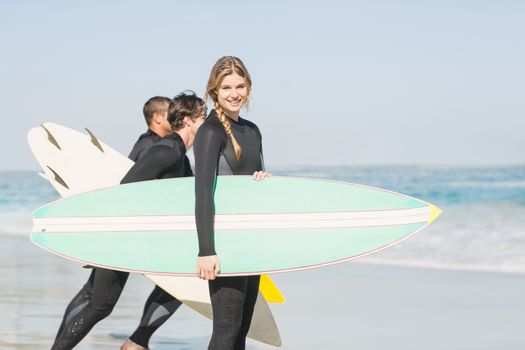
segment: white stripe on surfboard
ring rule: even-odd
[[[402,209],[378,210],[350,211],[318,212],[273,213],[257,213],[235,214],[215,214],[215,222],[239,222],[262,221],[296,221],[319,220],[354,219],[396,217],[429,214],[429,206],[419,207],[420,208]],[[129,222],[152,222],[156,223],[161,222],[179,223],[180,222],[194,222],[194,215],[135,215],[131,216],[77,216],[34,218],[46,223],[67,222],[73,224],[82,224],[95,220],[100,223]]]
[[[215,230],[222,230],[288,229],[315,228],[342,228],[376,226],[386,226],[427,222],[429,218],[429,207],[386,211],[346,212],[316,213],[276,214],[251,214],[229,215],[219,214],[215,216]],[[111,217],[73,217],[35,218],[32,232],[95,232],[118,231],[195,231],[195,217],[190,215],[180,215],[178,216],[133,216]]]

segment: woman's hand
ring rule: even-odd
[[[212,255],[210,256],[206,256],[198,257],[197,272],[198,277],[205,280],[213,280],[217,277],[220,272],[220,263],[217,255]]]
[[[252,179],[256,181],[260,181],[264,179],[264,178],[271,177],[271,173],[266,172],[262,171],[255,171],[252,176]]]

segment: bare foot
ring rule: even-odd
[[[148,349],[144,347],[139,345],[128,339],[128,340],[121,345],[120,350],[148,350]]]

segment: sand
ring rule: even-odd
[[[368,264],[366,258],[358,262],[346,263],[327,268],[276,275],[274,279],[287,298],[286,304],[272,304],[272,309],[280,329],[284,350],[335,349],[443,350],[490,349],[521,350],[525,348],[525,275],[481,272],[422,269]],[[0,310],[0,349],[49,349],[67,303],[89,276],[89,272],[78,264],[53,255],[31,244],[26,236],[1,234],[0,239]],[[98,324],[76,349],[116,349],[138,323],[144,302],[152,288],[151,282],[140,275],[132,275],[112,315]],[[185,307],[181,308],[152,338],[150,346],[152,350],[180,349],[205,349],[211,330],[211,322]],[[248,349],[259,350],[276,348],[249,341]]]

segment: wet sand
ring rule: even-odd
[[[273,304],[272,309],[280,329],[284,350],[337,349],[441,350],[490,349],[521,350],[525,348],[525,334],[522,329],[525,322],[525,275],[407,268],[366,264],[366,259],[359,263],[347,263],[321,269],[277,275],[274,279],[288,299],[285,304]],[[0,309],[0,349],[49,349],[67,303],[89,276],[89,270],[82,269],[79,264],[50,254],[31,244],[26,236],[0,235]],[[76,349],[116,349],[138,323],[144,302],[152,288],[151,282],[142,276],[132,275],[112,315],[98,324]],[[152,350],[180,349],[205,349],[211,330],[211,322],[182,306],[174,317],[165,324],[152,339],[150,346]],[[248,348],[254,350],[276,349],[250,340]]]

